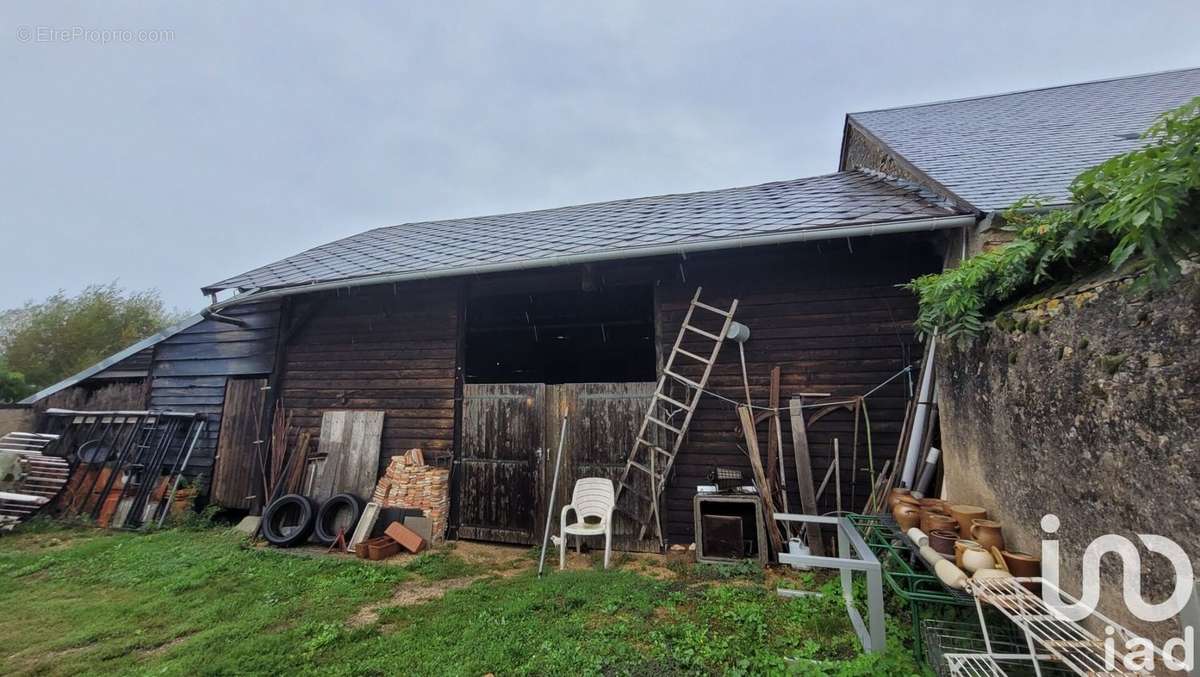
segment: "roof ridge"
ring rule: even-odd
[[[847,114],[851,116],[873,113],[896,111],[955,103],[997,98],[1015,95],[1113,82],[1118,81],[1152,77],[1192,71],[1200,71],[1200,66],[1188,67],[1112,77],[1017,90],[1013,90],[1005,92],[962,97],[896,106],[856,111]]]
[[[831,172],[817,175],[775,180],[758,183],[709,189],[620,198],[608,200],[600,200],[526,210],[468,216],[420,221],[409,221],[396,224],[379,226],[362,231],[358,235],[370,232],[410,226],[426,226],[467,221],[477,219],[487,219],[545,213],[566,209],[604,205],[611,205],[648,200],[689,196],[750,189],[815,180],[845,174],[854,170]]]

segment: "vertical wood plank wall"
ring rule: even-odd
[[[229,378],[226,387],[217,450],[213,471],[210,496],[212,501],[223,507],[245,509],[252,507],[253,501],[250,497],[260,494],[261,485],[258,469],[256,442],[259,438],[258,422],[265,394],[263,388],[267,383],[267,378]]]
[[[393,285],[359,288],[320,298],[322,305],[308,318],[286,346],[282,403],[293,424],[311,431],[314,441],[319,437],[322,412],[333,409],[364,409],[385,411],[380,457],[381,471],[392,457],[413,447],[449,451],[453,447],[455,379],[459,280],[440,283]]]
[[[770,368],[782,366],[781,400],[785,408],[791,395],[798,392],[828,392],[837,395],[860,395],[919,357],[922,349],[911,331],[917,308],[912,294],[895,286],[921,274],[939,270],[942,264],[932,247],[917,238],[893,236],[788,246],[742,253],[717,253],[690,257],[684,265],[685,283],[678,276],[660,287],[658,309],[664,328],[660,340],[669,352],[695,287],[704,286],[703,301],[724,308],[735,298],[741,300],[736,319],[752,329],[745,350],[752,396],[756,404],[767,405]],[[676,461],[674,476],[666,492],[665,529],[671,542],[693,541],[692,499],[697,484],[707,484],[707,474],[714,465],[741,468],[746,478],[751,476],[748,461],[737,445],[743,441],[733,405],[706,395],[694,418],[687,441]],[[850,458],[853,424],[849,413],[839,412],[820,420],[808,434],[817,484],[831,463],[833,437],[841,439],[844,508],[861,510],[862,505],[850,506]],[[868,401],[877,467],[894,454],[908,393],[903,380],[897,380]],[[745,401],[737,344],[726,342],[711,378],[710,389],[736,401]],[[783,418],[785,468],[791,506],[798,506],[789,419]],[[822,512],[834,510],[832,485],[820,505]],[[864,501],[869,481],[864,473],[859,478],[859,502]],[[764,422],[757,431],[764,454],[767,447],[767,426]],[[696,379],[701,369],[695,364],[680,371]],[[865,441],[860,437],[860,467],[865,464]]]

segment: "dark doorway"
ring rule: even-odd
[[[656,373],[653,290],[650,285],[598,289],[591,291],[567,290],[477,297],[472,300],[468,309],[465,354],[467,383],[569,383],[653,381]]]

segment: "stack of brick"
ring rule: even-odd
[[[412,449],[400,456],[393,457],[384,475],[378,482],[372,500],[384,508],[398,507],[420,509],[432,524],[431,536],[434,543],[442,543],[448,519],[449,507],[449,468],[426,465],[420,449]]]

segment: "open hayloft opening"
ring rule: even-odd
[[[653,290],[650,284],[590,290],[569,290],[485,296],[472,299],[467,314],[465,357],[467,383],[570,383],[652,381],[656,375]]]

